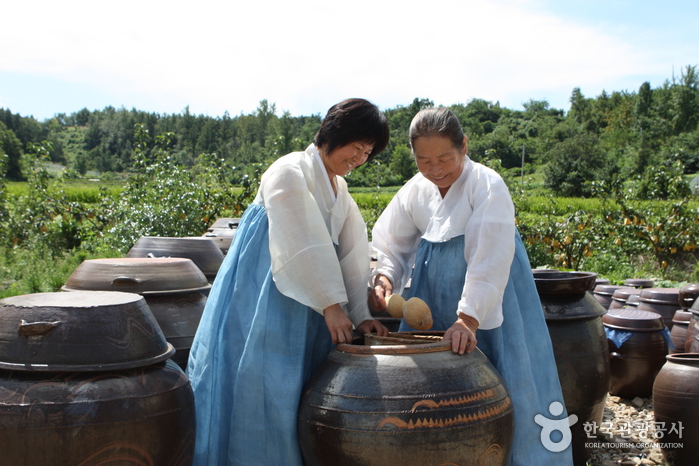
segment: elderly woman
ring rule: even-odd
[[[305,151],[288,154],[275,161],[264,174],[255,200],[245,211],[232,244],[213,285],[191,350],[187,371],[195,396],[197,418],[195,460],[196,465],[302,465],[296,430],[297,412],[303,386],[336,344],[351,341],[354,328],[363,333],[389,334],[387,329],[371,317],[367,306],[366,285],[369,275],[369,250],[365,223],[342,178],[351,170],[382,151],[388,143],[389,131],[385,116],[371,103],[362,99],[348,99],[330,108],[312,144]]]
[[[515,413],[515,428],[511,464],[532,465],[572,465],[571,447],[557,453],[548,451],[540,439],[541,427],[534,422],[535,414],[549,416],[550,403],[563,401],[552,347],[528,258],[515,226],[514,207],[507,187],[498,173],[467,158],[467,140],[455,115],[446,108],[421,110],[413,119],[409,133],[411,147],[419,172],[400,189],[377,221],[373,231],[372,243],[378,255],[369,302],[376,309],[386,309],[386,299],[393,293],[402,293],[407,280],[413,276],[408,295],[422,298],[431,308],[434,321],[433,329],[445,331],[444,340],[451,340],[453,352],[461,354],[472,351],[476,343],[500,372],[510,393]],[[403,321],[400,330],[411,330]]]

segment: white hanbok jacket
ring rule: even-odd
[[[436,185],[418,173],[399,190],[378,220],[372,232],[372,244],[377,252],[378,260],[374,274],[384,274],[392,281],[394,292],[401,293],[410,275],[419,242],[423,239],[435,243],[447,241],[464,234],[464,256],[468,267],[461,299],[454,310],[457,314],[464,313],[478,320],[480,329],[493,329],[502,324],[502,300],[515,250],[515,227],[514,206],[507,187],[501,177],[493,170],[466,157],[462,173],[443,199]]]
[[[356,204],[349,193],[346,182],[342,177],[336,175],[337,196],[333,191],[327,172],[316,148],[312,143],[304,152],[295,152],[282,157],[273,163],[262,177],[259,190],[254,202],[265,207],[269,221],[269,231],[272,272],[275,283],[281,293],[313,309],[322,314],[324,309],[336,303],[340,303],[355,327],[365,320],[371,319],[367,303],[367,282],[369,274],[369,249],[366,225]]]

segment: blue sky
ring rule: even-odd
[[[695,0],[635,1],[561,0],[446,0],[414,1],[356,0],[345,2],[322,0],[198,0],[124,0],[117,2],[86,0],[29,0],[5,2],[1,7],[0,48],[0,107],[42,120],[59,113],[101,109],[109,105],[165,114],[180,113],[188,106],[191,113],[216,116],[252,113],[263,98],[276,105],[277,112],[288,111],[294,116],[324,113],[333,104],[347,97],[365,97],[385,109],[408,104],[415,98],[427,98],[438,104],[466,103],[473,98],[485,99],[516,110],[530,99],[547,100],[552,107],[568,110],[571,91],[578,86],[586,97],[595,97],[603,91],[635,91],[647,80],[654,88],[679,75],[687,65],[699,65],[699,3]]]

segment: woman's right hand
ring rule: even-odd
[[[353,325],[339,304],[335,304],[323,310],[326,325],[331,335],[334,344],[345,343],[351,343],[353,338]]]
[[[391,281],[385,275],[377,275],[374,281],[374,287],[370,292],[368,298],[368,303],[370,308],[376,311],[385,311],[387,307],[386,299],[392,294],[393,290]]]

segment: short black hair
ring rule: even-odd
[[[373,150],[366,161],[370,160],[386,148],[390,133],[386,117],[373,103],[361,98],[350,98],[334,105],[329,110],[314,138],[314,143],[317,147],[325,146],[325,151],[329,154],[335,149],[354,142],[361,142],[373,145]]]

